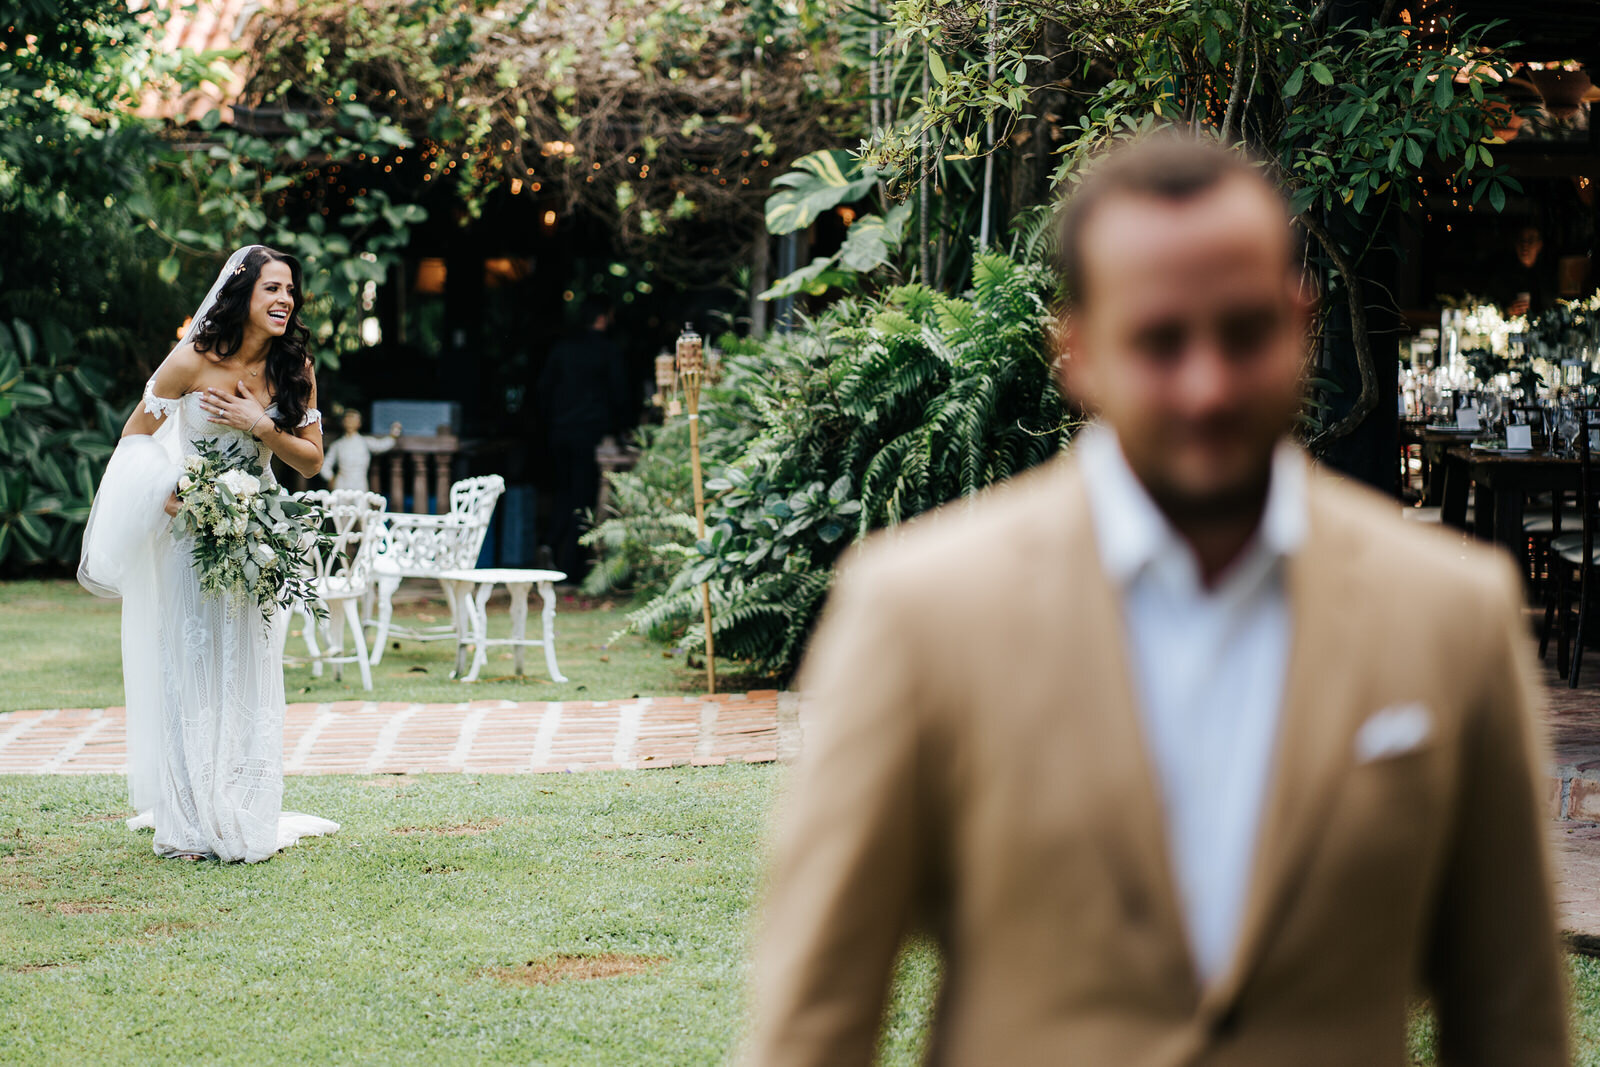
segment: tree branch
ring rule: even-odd
[[[1240,37],[1234,64],[1233,77],[1221,132],[1223,140],[1227,141],[1232,138],[1233,126],[1244,90],[1243,74],[1245,63],[1245,50],[1248,39],[1249,0],[1244,0],[1241,9],[1241,15],[1239,27]]]
[[[1297,220],[1321,245],[1344,280],[1351,323],[1351,334],[1361,385],[1360,392],[1351,408],[1343,418],[1311,439],[1307,448],[1316,455],[1329,444],[1350,434],[1376,409],[1379,399],[1379,387],[1367,329],[1363,287],[1352,263],[1324,227],[1309,214],[1302,214]]]

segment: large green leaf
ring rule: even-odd
[[[835,257],[818,257],[806,266],[780,279],[771,287],[759,295],[759,299],[769,301],[802,294],[821,295],[830,287],[848,285],[854,278],[853,272],[840,270],[835,265]]]
[[[905,227],[911,209],[909,204],[902,204],[890,209],[886,216],[868,215],[857,219],[851,226],[839,253],[839,263],[847,269],[863,272],[872,270],[888,261],[903,239]]]
[[[51,406],[54,402],[51,391],[44,386],[29,382],[18,382],[8,390],[7,394],[15,403],[19,407],[45,408]]]
[[[12,332],[22,364],[28,364],[34,361],[37,348],[36,334],[28,323],[20,319],[14,319],[12,323]]]
[[[769,232],[775,234],[790,233],[808,226],[822,213],[840,204],[859,199],[871,189],[878,176],[876,169],[863,167],[844,150],[833,149],[814,152],[797,160],[794,169],[774,180],[773,185],[780,187],[766,202],[766,222]]]
[[[0,394],[5,391],[21,379],[22,373],[21,364],[15,352],[7,350],[0,350]],[[0,324],[0,331],[5,328]]]

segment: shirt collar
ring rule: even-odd
[[[1147,568],[1177,559],[1193,566],[1193,552],[1167,520],[1129,466],[1114,431],[1097,424],[1081,430],[1074,447],[1085,476],[1093,525],[1102,565],[1115,584],[1126,586]],[[1266,556],[1271,562],[1291,555],[1303,545],[1307,527],[1306,466],[1304,457],[1294,445],[1285,440],[1274,451],[1267,499],[1259,526],[1245,555],[1251,557]],[[1235,565],[1234,571],[1250,569]]]

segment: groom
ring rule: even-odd
[[[951,1064],[1388,1064],[1406,1061],[1407,1000],[1420,985],[1435,1009],[1441,1063],[1565,1064],[1565,1008],[1536,781],[1542,753],[1519,580],[1504,558],[1401,523],[1394,504],[1317,471],[1287,438],[1300,405],[1309,310],[1281,197],[1240,154],[1168,134],[1113,153],[1083,183],[1060,216],[1060,259],[1071,301],[1062,329],[1064,386],[1098,417],[1066,458],[864,548],[842,575],[802,675],[813,719],[779,831],[755,964],[754,1064],[864,1064],[872,1058],[895,954],[913,928],[928,932],[942,955],[942,987],[932,1020],[931,1060]]]

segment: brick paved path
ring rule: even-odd
[[[289,774],[441,772],[554,772],[772,761],[798,748],[797,698],[792,694],[760,690],[746,694],[598,702],[515,703],[490,699],[456,704],[411,704],[350,701],[330,704],[292,704],[287,709],[284,747],[285,769]],[[126,758],[123,708],[23,711],[0,714],[0,774],[124,773]]]

